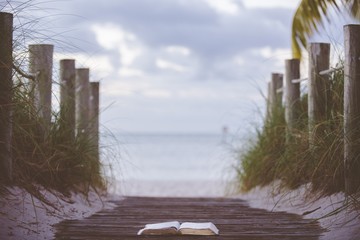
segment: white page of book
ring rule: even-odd
[[[148,224],[145,225],[145,229],[157,229],[174,228],[179,229],[180,225],[181,224],[177,221],[172,221],[168,222],[164,222],[160,223]]]
[[[200,223],[190,222],[185,222],[183,223],[182,223],[179,229],[186,229],[184,228],[193,229],[208,229],[212,230],[216,235],[217,233],[218,235],[219,231],[215,225],[213,223],[209,222]]]

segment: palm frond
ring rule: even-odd
[[[294,58],[301,58],[301,48],[307,46],[307,41],[310,36],[319,31],[319,26],[322,26],[324,17],[330,22],[329,13],[329,8],[332,7],[338,11],[339,11],[339,6],[336,0],[302,0],[295,13],[293,18],[292,27],[292,49]],[[358,0],[349,0],[345,2],[354,2],[353,6],[358,13],[359,4]]]

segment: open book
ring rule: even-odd
[[[169,222],[165,222],[152,224],[146,224],[143,229],[139,230],[138,235],[167,235],[176,234],[197,235],[218,235],[219,231],[213,223],[209,222],[203,222],[199,223],[191,222],[185,222],[181,224],[177,221],[173,221]]]

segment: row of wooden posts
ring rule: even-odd
[[[65,124],[68,131],[66,132],[68,141],[74,143],[76,135],[82,134],[89,137],[97,150],[95,154],[99,155],[99,82],[89,82],[89,68],[75,68],[75,59],[64,59],[60,61],[60,121]],[[9,13],[0,12],[0,162],[1,174],[0,178],[8,181],[12,181],[12,168],[11,140],[12,136],[13,88],[13,73],[15,70],[20,71],[13,63],[13,15]],[[52,114],[52,88],[53,56],[54,46],[47,44],[29,45],[29,62],[28,73],[21,72],[22,75],[28,77],[33,90],[33,102],[42,126],[45,137],[51,128]]]
[[[309,141],[309,147],[314,146],[316,140],[321,134],[321,129],[317,129],[317,125],[325,121],[329,120],[329,116],[331,104],[330,99],[330,86],[329,73],[334,72],[329,68],[330,64],[330,44],[326,43],[311,43],[308,48],[309,59],[308,66],[308,78],[304,79],[300,79],[300,59],[294,59],[285,60],[285,85],[283,88],[283,74],[273,73],[268,92],[268,110],[270,117],[272,111],[282,103],[283,89],[285,94],[285,117],[287,125],[287,136],[291,136],[301,113],[300,109],[300,80],[308,80],[308,119]],[[360,43],[360,25],[344,25],[344,50],[345,54],[344,77],[344,161],[345,191],[350,194],[359,191],[360,181]],[[286,139],[291,142],[291,137]]]

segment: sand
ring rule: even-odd
[[[348,207],[347,200],[344,194],[340,193],[318,199],[307,196],[306,191],[310,186],[304,186],[292,191],[278,191],[278,183],[273,184],[262,188],[258,187],[246,194],[242,194],[235,196],[235,197],[247,200],[251,207],[265,209],[269,211],[284,211],[304,216],[304,218],[317,219],[322,227],[328,231],[319,239],[324,240],[356,240],[360,239],[360,212]],[[346,209],[337,214],[326,217],[326,216],[340,208],[344,208]]]
[[[102,209],[114,207],[108,202],[109,196],[100,196],[92,190],[87,198],[80,194],[73,194],[69,197],[60,197],[60,193],[52,193],[40,187],[40,191],[48,201],[52,203],[56,208],[51,207],[43,203],[23,189],[16,187],[7,189],[12,193],[4,197],[0,197],[0,239],[29,240],[54,239],[54,230],[53,225],[65,219],[80,219],[89,216]]]
[[[59,198],[58,194],[54,194],[43,189],[39,190],[45,195],[47,200],[52,202],[57,208],[57,210],[46,205],[22,189],[16,187],[9,189],[13,194],[0,198],[0,239],[53,239],[54,235],[54,230],[53,225],[65,219],[80,219],[89,216],[102,209],[115,207],[108,200],[123,198],[118,193],[134,196],[154,196],[167,197],[171,196],[194,197],[220,197],[230,193],[225,182],[207,181],[179,181],[167,182],[155,181],[151,182],[141,181],[128,181],[112,186],[110,189],[113,193],[100,197],[94,192],[90,192],[88,199],[78,194],[74,194],[70,197],[66,198]],[[262,188],[257,188],[246,194],[235,195],[231,197],[244,199],[248,201],[251,207],[266,209],[270,211],[285,211],[302,215],[306,213],[305,218],[320,218],[340,207],[344,207],[346,203],[344,194],[339,193],[328,197],[316,200],[305,198],[306,185],[294,191],[282,192],[274,191],[276,183],[270,186]],[[336,215],[318,220],[322,227],[329,230],[320,238],[324,240],[340,239],[347,240],[360,239],[360,220],[357,212],[345,210]]]

